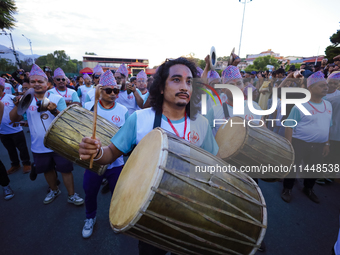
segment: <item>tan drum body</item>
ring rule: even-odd
[[[79,159],[79,145],[81,142],[83,137],[92,137],[93,113],[77,105],[71,105],[64,110],[54,119],[46,133],[44,140],[44,145],[69,160],[77,164],[82,167],[89,169],[89,161],[84,161]],[[96,138],[99,138],[103,146],[107,146],[111,143],[110,140],[116,133],[118,131],[118,127],[100,116],[97,116],[97,125]],[[105,171],[107,166],[102,166],[93,161],[93,168],[89,170],[95,171],[98,175],[102,175]]]
[[[288,166],[289,170],[294,162],[294,150],[290,142],[285,138],[263,127],[251,127],[247,126],[247,120],[245,126],[238,124],[233,124],[231,127],[231,123],[242,123],[244,119],[240,117],[232,117],[226,125],[220,127],[215,137],[219,147],[219,154],[221,158],[230,164],[235,166],[240,169],[241,166],[282,166]],[[284,178],[289,172],[278,171],[274,173],[258,174],[258,177],[255,173],[249,174],[253,177],[262,178],[263,180],[272,181],[277,180],[277,178]]]
[[[110,212],[110,222],[113,229],[116,233],[124,233],[165,250],[180,254],[254,254],[259,246],[264,236],[267,223],[267,214],[265,202],[259,187],[249,176],[241,173],[228,173],[222,172],[211,174],[207,172],[195,172],[196,166],[228,166],[228,164],[209,153],[157,127],[143,138],[133,151],[120,176],[111,201]]]

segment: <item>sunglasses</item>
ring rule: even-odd
[[[119,89],[115,88],[111,89],[113,88],[106,88],[102,90],[105,90],[106,94],[112,94],[110,93],[114,92],[114,94],[118,94],[119,93]]]
[[[61,81],[66,81],[66,79],[64,78],[56,78],[57,81],[63,80]]]

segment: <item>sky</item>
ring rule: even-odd
[[[209,53],[212,46],[216,47],[216,56],[230,56],[231,51],[235,46],[235,53],[239,53],[239,46],[244,5],[237,0],[221,0],[199,1],[183,0],[161,1],[152,0],[108,1],[60,0],[56,1],[42,0],[15,0],[18,10],[16,27],[11,31],[16,49],[27,55],[31,55],[29,44],[22,34],[31,40],[34,54],[45,55],[56,50],[63,50],[73,59],[81,60],[85,52],[92,52],[102,56],[133,58],[149,58],[149,67],[159,65],[167,58],[175,58],[193,53],[196,57],[203,59]],[[270,49],[282,56],[299,56],[306,57],[323,54],[326,47],[331,44],[328,38],[340,28],[340,1],[334,0],[254,0],[246,4],[240,56],[245,58],[247,54],[256,54]],[[11,43],[8,37],[0,34],[0,44],[10,47]]]

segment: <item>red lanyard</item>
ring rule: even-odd
[[[326,105],[324,99],[323,101],[325,109],[323,112],[321,112],[317,109],[309,102],[308,103],[313,109],[319,113],[324,113],[326,110]]]
[[[185,139],[185,135],[187,127],[187,115],[185,112],[185,119],[184,132],[183,137],[180,137],[178,132],[169,119],[168,117],[167,120],[169,124],[177,136],[181,138]]]
[[[142,95],[144,95],[148,92],[147,89],[145,93],[142,93]]]
[[[2,97],[1,96],[0,101],[2,100],[5,95],[5,92]]]
[[[115,105],[115,101],[113,104],[110,108],[105,108],[100,99],[99,101],[100,105],[105,109],[112,109]]]
[[[57,88],[56,90],[60,96],[67,98],[67,89],[66,87],[66,92],[64,96],[62,96],[59,92]]]

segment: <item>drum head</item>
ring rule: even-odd
[[[160,130],[155,129],[146,135],[135,148],[125,165],[120,175],[111,200],[110,212],[109,213],[111,225],[115,231],[123,230],[130,225],[135,223],[140,217],[139,210],[146,210],[146,209],[154,193],[151,189],[152,186],[157,186],[157,182],[163,173],[163,171],[158,168],[164,160],[167,154],[161,149],[167,141]]]
[[[231,156],[232,155],[242,148],[243,145],[246,138],[246,131],[247,133],[246,127],[245,127],[241,124],[234,124],[237,123],[241,123],[245,120],[244,119],[240,117],[232,117],[227,124],[221,126],[218,131],[215,137],[215,139],[219,147],[219,155],[224,159]],[[231,127],[231,122],[230,120],[232,120],[232,125]]]

